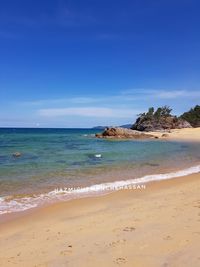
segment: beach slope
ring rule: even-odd
[[[45,266],[71,266],[75,267],[84,266],[146,266],[150,267],[163,266],[200,266],[199,248],[200,240],[200,173],[191,176],[147,184],[146,189],[140,190],[124,190],[100,197],[79,199],[63,203],[59,203],[45,208],[26,213],[22,216],[18,217],[13,220],[2,221],[0,225],[0,266],[40,267]]]

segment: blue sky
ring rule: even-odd
[[[19,127],[88,127],[96,125],[116,125],[133,122],[137,114],[144,111],[150,106],[170,105],[175,113],[179,114],[193,106],[200,103],[200,30],[200,2],[196,0],[134,0],[84,0],[59,0],[55,1],[21,0],[2,0],[0,4],[0,127],[10,126]]]

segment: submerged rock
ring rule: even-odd
[[[20,157],[22,154],[19,152],[15,152],[11,155],[13,155],[13,157]]]
[[[100,133],[96,134],[97,139],[98,138],[104,138],[121,139],[139,139],[154,138],[154,136],[149,134],[143,133],[142,133],[139,131],[128,129],[120,127],[109,127],[105,129],[106,130],[102,132],[104,133],[98,134]]]

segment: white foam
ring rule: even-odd
[[[65,200],[70,199],[87,196],[97,193],[100,193],[106,191],[119,190],[126,186],[140,184],[144,184],[152,181],[156,181],[170,179],[190,175],[188,174],[199,173],[200,171],[200,164],[186,169],[175,172],[167,173],[163,174],[147,175],[140,178],[119,181],[107,183],[98,184],[87,187],[73,189],[67,188],[56,189],[45,194],[36,195],[29,197],[15,198],[15,199],[8,196],[6,197],[0,197],[0,214],[3,214],[27,210],[38,206],[44,203],[50,203],[55,202],[59,200]]]

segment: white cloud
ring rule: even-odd
[[[53,106],[55,108],[59,108],[64,106],[74,107],[74,105],[80,105],[83,107],[89,104],[94,104],[92,105],[98,106],[105,105],[109,107],[112,105],[124,105],[128,104],[132,102],[137,104],[138,100],[154,100],[156,99],[167,100],[179,98],[186,99],[190,98],[191,99],[200,97],[200,92],[196,90],[179,90],[157,89],[152,89],[137,88],[133,89],[127,90],[122,91],[117,94],[110,95],[106,96],[101,95],[93,96],[94,95],[88,96],[66,97],[54,99],[37,99],[39,100],[21,102],[20,105],[36,106],[43,108],[49,108]]]
[[[159,89],[145,89],[141,88],[139,89],[135,89],[125,90],[121,92],[122,96],[122,99],[126,97],[126,99],[148,98],[167,99],[186,98],[191,98],[200,97],[200,92],[196,90],[177,90]]]
[[[103,98],[95,97],[85,97],[79,96],[81,97],[73,97],[65,98],[67,97],[62,98],[50,99],[41,99],[30,101],[25,101],[20,103],[20,105],[37,106],[41,106],[58,105],[65,104],[65,105],[69,103],[70,104],[86,104],[98,102],[102,102],[100,101],[104,99]]]
[[[154,91],[153,93],[155,97],[163,99],[167,99],[182,98],[186,98],[190,97],[188,98],[195,97],[200,97],[200,92],[196,91],[177,90],[172,91],[162,90],[160,91]]]
[[[53,108],[41,109],[38,111],[40,116],[47,117],[52,117],[71,116],[91,117],[108,118],[131,118],[142,111],[139,110],[127,109],[114,108],[116,109],[101,107],[84,107],[82,108]]]
[[[68,96],[58,96],[58,98],[52,99],[49,98],[23,102],[11,102],[1,106],[0,126],[13,125],[23,125],[28,126],[35,127],[37,122],[44,127],[48,126],[65,127],[86,127],[96,125],[119,125],[131,122],[135,120],[137,114],[141,113],[146,111],[148,107],[153,106],[156,108],[163,105],[168,105],[173,108],[175,114],[180,114],[189,109],[200,101],[200,91],[196,90],[188,90],[184,89],[180,90],[173,90],[136,88],[131,90],[126,90],[109,95],[101,94],[95,96],[95,94],[88,95]],[[8,120],[2,120],[1,117],[9,117],[8,119],[12,120],[10,123]],[[13,116],[17,117],[13,120]]]

